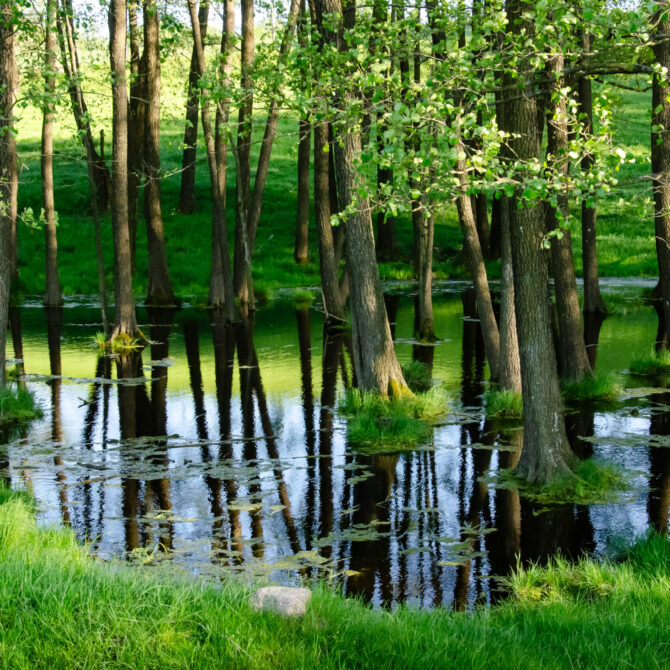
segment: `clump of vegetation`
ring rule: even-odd
[[[348,391],[340,408],[343,414],[348,417],[347,436],[349,443],[363,449],[378,452],[411,449],[424,442],[430,437],[432,426],[448,412],[448,400],[446,392],[442,387],[436,386],[425,393],[405,396],[400,399],[388,399],[378,394],[354,389]]]
[[[622,495],[631,489],[627,472],[621,467],[591,459],[578,460],[572,465],[573,474],[558,478],[547,484],[542,485],[528,482],[517,477],[513,470],[502,470],[495,475],[495,485],[499,488],[516,488],[522,496],[542,504],[562,504],[566,503],[585,504],[603,504],[620,500]]]
[[[520,419],[523,415],[523,404],[522,395],[510,390],[490,389],[485,392],[484,397],[485,410],[487,418],[504,419]]]
[[[403,375],[407,384],[412,391],[416,393],[422,393],[428,391],[433,385],[430,370],[426,364],[415,360],[413,360],[402,366]]]
[[[36,405],[34,396],[31,392],[23,388],[14,388],[7,386],[0,390],[0,425],[17,422],[30,420],[42,416],[42,411],[40,407]]]
[[[562,392],[565,402],[570,405],[576,405],[586,402],[602,402],[606,403],[615,402],[619,397],[622,391],[621,385],[615,375],[611,374],[601,375],[596,374],[592,375],[588,375],[580,381],[572,381],[564,380],[562,383]]]
[[[298,290],[300,289],[294,291],[293,295],[293,299],[296,307],[309,307],[314,301],[314,296],[313,292],[306,290]]]
[[[147,341],[145,337],[141,332],[137,337],[133,337],[127,334],[120,334],[108,340],[103,332],[97,332],[94,336],[94,344],[102,351],[106,353],[119,354],[126,354],[143,349],[146,345]]]
[[[645,355],[634,359],[630,366],[630,371],[635,374],[645,376],[666,375],[670,374],[670,350],[665,350],[657,351],[651,350]]]

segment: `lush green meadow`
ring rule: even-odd
[[[670,622],[670,542],[655,535],[637,543],[621,563],[584,561],[573,566],[559,560],[549,567],[521,569],[509,579],[510,599],[502,604],[465,614],[439,609],[429,612],[402,607],[393,612],[376,610],[318,587],[306,615],[296,621],[251,611],[248,586],[229,581],[217,585],[177,579],[155,570],[103,563],[90,557],[68,529],[38,529],[28,497],[5,491],[0,495],[0,648],[0,665],[5,668],[91,668],[114,667],[151,668],[422,668],[624,668],[664,668],[670,661],[667,627]]]

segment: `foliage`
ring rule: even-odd
[[[656,535],[644,538],[628,551],[628,561],[599,563],[584,559],[574,565],[558,559],[545,568],[534,565],[517,569],[506,582],[512,596],[499,605],[464,615],[440,608],[428,613],[402,606],[392,612],[376,610],[318,586],[305,616],[295,621],[251,611],[248,587],[229,580],[213,586],[203,580],[187,581],[167,577],[161,568],[131,568],[90,558],[69,529],[39,528],[24,501],[13,496],[0,506],[0,593],[3,604],[3,634],[0,638],[0,657],[7,668],[62,667],[207,668],[224,666],[234,668],[392,668],[415,669],[443,667],[447,658],[451,669],[483,667],[495,669],[579,666],[583,668],[664,666],[668,659],[666,630],[658,623],[670,619],[669,541]]]
[[[426,364],[416,360],[412,360],[402,366],[403,376],[409,387],[413,392],[427,392],[433,385],[430,370]]]
[[[352,389],[347,392],[339,409],[347,418],[347,438],[349,443],[360,449],[378,452],[412,449],[428,440],[432,432],[431,426],[448,412],[448,397],[442,386],[435,386],[425,393],[405,396],[399,399],[388,399],[376,393]]]
[[[578,381],[562,380],[562,392],[565,402],[570,405],[578,405],[585,402],[615,402],[619,397],[622,391],[621,385],[615,376],[611,373],[606,375],[595,374],[585,376],[582,380]]]
[[[630,371],[635,374],[646,376],[663,375],[670,374],[670,350],[665,350],[657,351],[651,350],[645,355],[634,359],[630,365]]]
[[[36,405],[34,395],[25,388],[7,386],[0,389],[0,425],[14,422],[31,420],[38,417],[42,416],[42,410]]]
[[[485,406],[486,415],[488,418],[507,419],[520,419],[523,415],[523,404],[522,395],[510,390],[489,389],[485,393],[483,398]]]
[[[296,290],[293,294],[293,299],[296,307],[309,307],[314,301],[315,297],[313,291],[301,290]]]
[[[558,478],[547,484],[542,485],[528,482],[517,477],[513,470],[501,470],[493,478],[496,487],[517,489],[522,496],[543,504],[562,504],[566,503],[583,504],[603,504],[620,500],[622,495],[630,490],[629,475],[623,468],[612,464],[602,463],[594,458],[576,461],[572,466],[573,474]]]

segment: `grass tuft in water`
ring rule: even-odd
[[[445,415],[448,410],[448,399],[446,391],[441,386],[435,386],[425,393],[404,397],[400,399],[388,399],[376,393],[352,389],[347,392],[340,407],[341,412],[348,417],[347,436],[349,443],[365,450],[379,452],[411,449],[424,442],[431,436],[432,425]]]
[[[42,416],[42,411],[40,407],[36,405],[33,394],[24,388],[14,388],[9,386],[0,389],[0,425],[5,424],[23,421],[27,421]]]
[[[308,307],[312,305],[315,299],[313,292],[306,290],[295,290],[293,294],[293,300],[297,308],[298,307]]]
[[[575,405],[586,402],[601,402],[608,403],[615,402],[619,397],[622,391],[622,386],[614,374],[595,374],[586,376],[585,378],[577,382],[565,380],[562,383],[562,394],[566,404]]]
[[[670,350],[655,351],[652,349],[645,355],[634,359],[630,366],[630,371],[635,374],[647,376],[662,375],[670,374]]]
[[[430,370],[426,364],[419,361],[413,360],[402,366],[403,375],[407,384],[412,391],[416,393],[420,393],[428,391],[433,385]]]
[[[488,389],[484,395],[484,401],[486,414],[487,418],[506,419],[520,419],[523,415],[523,404],[522,395],[509,390]]]
[[[517,489],[522,496],[542,504],[562,504],[566,503],[583,504],[603,504],[619,501],[622,495],[630,490],[628,474],[622,467],[592,459],[578,460],[573,466],[573,475],[559,478],[548,484],[540,485],[528,482],[517,477],[513,470],[503,470],[497,473],[494,478],[496,487],[503,488]]]

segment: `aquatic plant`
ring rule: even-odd
[[[501,470],[490,479],[497,488],[518,489],[520,495],[542,504],[562,504],[566,503],[585,504],[602,504],[620,500],[622,495],[630,491],[629,474],[621,467],[591,458],[577,461],[572,465],[573,474],[556,479],[550,483],[541,485],[528,482],[517,477],[513,470]]]
[[[429,367],[424,362],[413,360],[401,366],[403,375],[408,386],[414,393],[428,391],[433,385]]]
[[[516,393],[510,390],[490,389],[485,392],[483,397],[486,415],[488,418],[505,419],[520,419],[523,415],[523,402],[521,394]]]
[[[589,375],[578,381],[563,380],[561,385],[563,398],[567,404],[576,405],[586,402],[615,402],[619,397],[622,391],[622,387],[616,376],[611,374],[599,374]]]
[[[441,386],[435,386],[425,393],[410,395],[397,399],[389,399],[372,392],[362,392],[357,389],[352,389],[347,392],[340,406],[340,411],[348,417],[347,428],[347,438],[350,444],[366,450],[371,450],[376,452],[412,449],[429,438],[433,424],[448,412],[448,399],[446,391]]]
[[[654,351],[652,348],[648,353],[633,360],[630,365],[630,370],[633,374],[648,376],[670,374],[670,350]]]
[[[42,416],[42,409],[37,405],[33,394],[25,388],[6,386],[0,390],[0,425],[10,423],[30,420]]]
[[[293,294],[293,298],[294,302],[297,307],[307,307],[311,305],[314,301],[315,297],[312,291],[296,289]]]
[[[94,336],[94,343],[102,352],[117,354],[124,354],[140,350],[146,346],[147,341],[141,330],[138,337],[133,337],[127,334],[120,334],[108,340],[103,333],[97,332]]]

